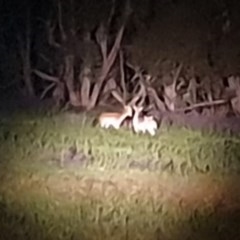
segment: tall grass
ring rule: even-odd
[[[159,130],[157,136],[138,135],[126,130],[106,130],[92,126],[92,119],[85,115],[77,115],[68,113],[55,115],[21,113],[12,115],[1,119],[0,130],[0,182],[0,239],[7,239],[159,239],[233,239],[238,232],[237,222],[240,218],[233,210],[239,199],[237,192],[237,186],[233,191],[234,181],[229,176],[234,175],[238,179],[240,152],[239,145],[240,141],[237,137],[223,136],[210,133],[194,132],[184,129]],[[232,194],[225,212],[219,207],[222,197]]]

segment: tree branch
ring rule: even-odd
[[[54,82],[49,85],[49,86],[45,88],[40,97],[40,99],[43,99],[49,90],[50,90],[57,84]]]
[[[58,83],[60,81],[58,77],[51,76],[47,74],[36,69],[34,69],[33,72],[34,73],[41,78],[48,81]]]

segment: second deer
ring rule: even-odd
[[[146,133],[147,131],[150,135],[154,136],[155,135],[158,128],[157,122],[154,120],[153,116],[144,116],[140,117],[141,112],[143,111],[143,107],[141,106],[133,106],[135,112],[133,118],[133,128],[136,133],[143,132],[141,133]]]

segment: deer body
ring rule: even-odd
[[[125,118],[133,116],[132,115],[132,108],[129,106],[124,106],[124,109],[122,113],[115,112],[103,113],[98,118],[100,126],[104,128],[108,128],[112,127],[116,129],[119,129],[122,123],[125,119]]]
[[[133,107],[135,112],[133,118],[133,128],[136,133],[142,132],[145,133],[147,132],[152,135],[152,136],[156,134],[157,128],[158,128],[157,123],[154,119],[153,116],[143,116],[141,119],[140,115],[141,111],[142,111],[143,107],[137,107],[135,106]]]

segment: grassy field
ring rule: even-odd
[[[0,230],[0,239],[42,239],[83,239],[88,240],[93,239],[166,240],[239,239],[240,229],[240,187],[238,183],[240,179],[240,138],[199,132],[193,132],[186,129],[160,129],[157,136],[137,135],[124,129],[120,131],[110,130],[105,130],[92,126],[92,119],[83,114],[66,113],[48,114],[29,112],[19,112],[2,116],[0,124]]]

